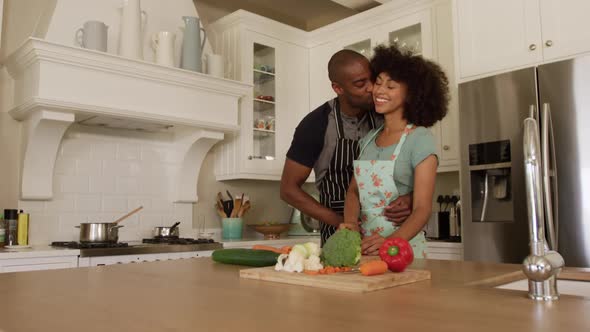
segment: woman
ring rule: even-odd
[[[359,143],[361,150],[359,159],[354,161],[354,178],[351,182],[346,196],[343,227],[358,230],[363,234],[362,251],[364,255],[377,255],[380,245],[389,237],[399,237],[409,241],[413,248],[415,257],[426,257],[426,242],[422,230],[431,215],[432,203],[438,159],[436,155],[435,140],[428,128],[446,116],[449,98],[448,80],[441,68],[436,64],[419,56],[403,52],[395,47],[380,46],[375,49],[371,64],[374,84],[372,93],[376,112],[384,115],[384,125],[369,132]],[[401,195],[413,193],[413,209],[411,214],[401,227],[387,221],[383,214],[384,207]]]

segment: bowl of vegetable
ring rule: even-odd
[[[271,222],[262,222],[264,223],[249,225],[247,226],[253,229],[257,232],[263,234],[265,239],[279,239],[281,234],[289,230],[292,224],[288,224]]]

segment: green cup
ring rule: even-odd
[[[222,218],[222,237],[225,239],[241,239],[242,237],[243,222],[242,218]]]

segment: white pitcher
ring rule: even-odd
[[[121,20],[119,44],[119,55],[131,58],[143,60],[143,27],[147,22],[147,13],[141,10],[140,4],[140,0],[123,0],[122,15]]]
[[[166,66],[174,67],[174,48],[176,36],[174,33],[166,31],[160,31],[160,32],[153,34],[151,41],[152,41],[151,46],[155,53],[155,63]]]

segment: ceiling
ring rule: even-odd
[[[385,1],[381,0],[376,1],[370,0],[195,0],[195,5],[205,25],[239,9],[243,9],[256,14],[299,28],[303,30],[310,31],[353,15],[376,6]]]

